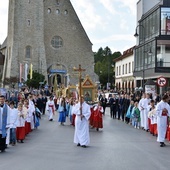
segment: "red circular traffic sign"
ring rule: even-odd
[[[162,77],[157,78],[157,82],[158,86],[162,87],[166,86],[167,82],[167,79],[165,77],[161,76]]]

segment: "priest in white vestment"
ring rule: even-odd
[[[144,110],[143,114],[144,113],[143,117],[143,121],[144,125],[143,123],[144,127],[144,130],[148,131],[149,130],[148,121],[148,114],[149,110],[148,112],[150,101],[151,101],[150,96],[149,94],[146,94],[146,97],[143,101],[142,105],[144,109]]]
[[[75,122],[75,126],[74,143],[78,144],[77,145],[77,146],[81,146],[85,148],[88,144],[89,146],[90,141],[89,130],[89,119],[91,114],[90,107],[86,102],[85,102],[83,97],[81,97],[82,102],[82,106],[81,106],[80,102],[76,104],[74,110],[74,114],[76,115]],[[82,109],[82,115],[81,112],[81,107]]]
[[[141,99],[139,102],[138,107],[140,111],[140,125],[143,130],[144,128],[144,116],[145,112],[144,107],[144,103],[146,96],[146,95],[144,92]]]
[[[170,107],[168,103],[169,99],[169,96],[168,95],[164,95],[161,101],[157,104],[156,108],[157,122],[157,126],[158,134],[157,141],[160,142],[160,147],[164,147],[165,146],[164,141],[165,141],[165,137],[167,129],[167,119],[169,115],[170,117]]]

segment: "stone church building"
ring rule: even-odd
[[[2,72],[2,83],[5,78],[16,77],[20,77],[21,82],[25,80],[29,71],[29,66],[33,64],[33,70],[43,74],[48,81],[49,85],[53,85],[54,77],[57,76],[58,83],[65,84],[65,86],[69,84],[78,84],[78,75],[73,69],[73,67],[78,67],[80,63],[82,67],[87,70],[81,74],[82,76],[89,75],[94,82],[98,79],[94,72],[94,56],[92,50],[92,44],[83,27],[70,1],[71,0],[9,0],[8,27],[8,33],[7,38],[2,45],[0,49],[1,54],[5,57]]]

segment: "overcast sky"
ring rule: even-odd
[[[111,48],[112,52],[118,51],[122,52],[135,45],[135,40],[134,35],[136,24],[136,4],[137,0],[71,0],[72,4],[76,11],[80,20],[86,31],[90,39],[93,44],[93,51],[97,51],[101,47],[105,48],[107,46]],[[8,0],[0,0],[0,24],[1,22],[0,31],[0,43],[2,44],[7,34]]]

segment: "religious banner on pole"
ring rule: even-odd
[[[22,77],[23,69],[23,65],[24,64],[20,63],[20,84],[22,81]]]
[[[25,63],[25,81],[27,81],[28,69],[28,65],[29,64]]]
[[[30,67],[30,79],[32,79],[33,69],[33,64],[31,62]]]

